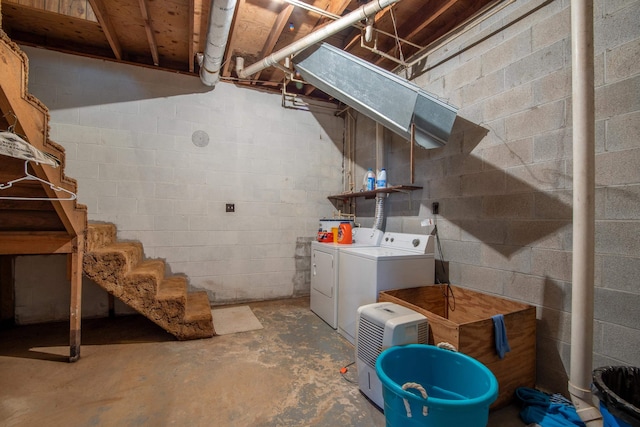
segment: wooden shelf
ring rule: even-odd
[[[422,189],[422,186],[406,185],[397,185],[384,188],[377,189],[369,191],[364,191],[334,195],[327,196],[329,200],[338,200],[345,201],[353,198],[362,197],[366,199],[374,198],[377,194],[382,193],[390,193],[399,192],[406,193],[417,190]]]

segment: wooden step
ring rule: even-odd
[[[84,258],[84,270],[86,275],[93,279],[100,278],[105,280],[110,277],[123,278],[143,260],[143,250],[141,242],[118,242],[102,247],[90,252],[87,252]]]
[[[186,297],[187,293],[187,284],[186,279],[182,276],[173,276],[163,280],[160,284],[156,297],[158,300],[162,300],[177,299],[182,297]]]
[[[86,239],[86,252],[91,252],[97,249],[114,243],[116,240],[117,231],[115,225],[111,223],[89,223],[88,225]]]
[[[171,323],[182,323],[186,312],[187,296],[187,289],[186,280],[181,276],[174,276],[163,280],[159,285],[159,289],[155,297],[155,305],[154,310],[160,310],[163,314],[154,313],[154,316],[160,316],[165,319],[168,325]],[[175,326],[166,326],[168,331],[175,334]]]
[[[188,293],[187,310],[184,317],[184,321],[179,330],[173,334],[179,339],[187,339],[208,338],[216,335],[212,319],[210,303],[208,299],[207,293],[203,291],[193,292]]]
[[[185,320],[186,322],[205,319],[212,319],[210,302],[207,293],[203,291],[199,291],[195,292],[189,292],[187,299],[187,309],[185,315]]]
[[[159,291],[159,286],[164,279],[166,266],[164,260],[154,259],[143,261],[132,269],[123,279],[123,285],[130,294],[145,299],[154,299]]]

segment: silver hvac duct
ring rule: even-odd
[[[205,52],[199,53],[197,57],[200,68],[200,76],[202,83],[208,86],[214,86],[220,81],[220,71],[235,9],[236,4],[236,0],[214,0],[211,6]]]
[[[396,75],[326,43],[322,43],[308,48],[293,58],[295,67],[305,80],[322,91],[346,104],[408,140],[411,140],[411,126],[415,124],[415,142],[425,148],[434,148],[442,146],[448,141],[457,113],[457,109],[441,101],[422,90],[416,85]]]
[[[330,23],[318,30],[300,39],[286,47],[274,53],[258,62],[247,67],[239,73],[239,78],[248,78],[256,73],[276,64],[280,61],[303,50],[308,47],[327,38],[332,35],[337,33],[359,21],[365,20],[388,6],[401,0],[374,0],[359,8],[339,19]]]

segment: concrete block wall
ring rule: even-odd
[[[442,244],[442,256],[449,264],[449,280],[455,284],[533,304],[537,307],[537,378],[539,387],[566,393],[569,368],[570,336],[572,237],[572,170],[570,1],[527,0],[515,2],[428,55],[423,68],[412,70],[413,82],[460,109],[450,141],[444,148],[415,151],[415,184],[424,188],[409,195],[395,193],[386,199],[387,231],[421,232],[420,219],[433,217],[432,202],[439,202],[438,228]],[[595,30],[596,160],[596,230],[594,366],[626,364],[639,366],[640,320],[640,211],[639,207],[640,169],[640,1],[597,0],[594,15]],[[386,148],[388,179],[390,183],[408,183],[409,144],[395,135]],[[358,153],[372,153],[371,124],[358,121]],[[358,218],[371,218],[373,205],[358,203]]]
[[[193,288],[206,290],[213,304],[287,297],[309,293],[309,282],[297,258],[298,239],[316,236],[318,218],[332,215],[333,207],[326,196],[341,191],[343,120],[334,116],[331,104],[314,108],[312,112],[282,108],[280,95],[240,88],[228,83],[219,83],[213,91],[196,77],[71,56],[24,46],[30,62],[29,90],[50,109],[51,139],[66,147],[66,174],[78,180],[78,200],[88,206],[89,220],[113,222],[118,226],[118,238],[142,241],[147,258],[165,258],[171,273],[186,273]],[[235,213],[226,213],[226,203],[235,203]],[[208,144],[201,144],[203,132],[208,138]]]

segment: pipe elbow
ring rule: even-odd
[[[576,408],[576,412],[579,417],[587,427],[603,427],[603,418],[598,408],[593,403],[593,393],[589,390],[575,386],[575,385],[569,382],[568,389],[572,402]]]
[[[244,69],[244,58],[239,56],[237,56],[236,59],[235,69],[237,74],[240,75]]]

